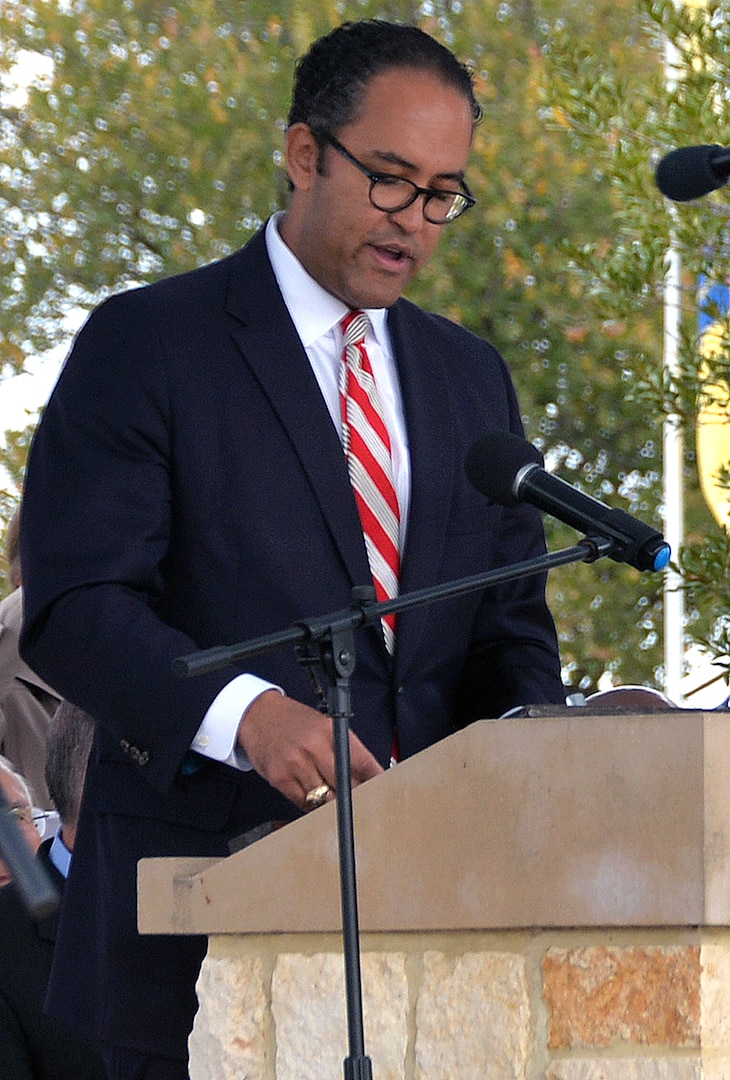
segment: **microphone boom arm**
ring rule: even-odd
[[[327,615],[303,618],[284,630],[228,646],[217,646],[182,656],[173,660],[173,671],[178,677],[185,678],[207,673],[289,644],[296,646],[324,638],[347,627],[355,628],[377,622],[385,615],[400,612],[442,599],[447,599],[580,561],[590,563],[605,556],[611,557],[619,541],[614,537],[586,536],[574,546],[538,556],[525,561],[408,593],[384,602],[368,602],[357,598],[351,607]]]

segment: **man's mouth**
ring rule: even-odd
[[[381,244],[373,243],[371,246],[381,261],[394,266],[403,266],[405,263],[413,260],[413,253],[411,249],[403,245],[395,244]]]

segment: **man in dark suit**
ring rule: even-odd
[[[97,1051],[85,1038],[52,1017],[43,1015],[43,1007],[58,925],[58,912],[36,920],[28,914],[11,883],[0,888],[0,1080],[105,1080],[106,1072]],[[61,820],[60,831],[52,838],[37,846],[39,838],[34,825],[29,794],[16,775],[0,761],[0,786],[39,860],[61,894],[71,859],[86,764],[92,741],[92,721],[74,707],[62,702],[49,727],[46,779]]]
[[[487,430],[522,432],[517,402],[504,362],[488,343],[400,298],[450,222],[473,203],[464,176],[478,110],[469,74],[446,49],[415,28],[368,22],[343,26],[314,45],[298,67],[287,139],[291,202],[241,251],[218,263],[111,299],[93,314],[79,336],[36,434],[22,508],[26,605],[25,654],[31,666],[100,721],[52,977],[50,1007],[81,1024],[103,1044],[111,1077],[185,1077],[186,1041],[196,1007],[194,984],[206,941],[136,935],[136,861],[149,855],[225,856],[231,839],[265,821],[294,818],[319,788],[331,797],[335,779],[331,722],[320,711],[308,676],[289,649],[272,650],[248,665],[181,681],[172,673],[173,660],[198,649],[246,640],[349,605],[353,587],[373,583],[363,531],[342,448],[338,383],[344,339],[340,321],[351,309],[367,309],[370,320],[366,343],[388,428],[399,507],[402,593],[533,556],[545,547],[539,515],[525,506],[503,510],[470,489],[463,464],[472,442]],[[391,656],[376,625],[358,631],[350,744],[353,784],[374,778],[387,766],[395,743],[404,759],[465,724],[522,703],[562,701],[557,642],[540,577],[402,613]]]

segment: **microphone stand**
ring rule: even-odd
[[[361,626],[377,622],[385,615],[543,572],[555,567],[581,561],[590,563],[601,557],[620,553],[621,541],[600,536],[583,538],[577,545],[512,565],[415,591],[385,602],[373,603],[374,590],[369,587],[354,588],[352,607],[322,616],[302,619],[286,630],[230,646],[219,646],[177,658],[173,663],[173,672],[182,678],[206,673],[287,644],[293,644],[301,663],[319,665],[327,681],[328,714],[332,717],[335,756],[338,839],[349,1054],[344,1063],[344,1080],[372,1080],[371,1059],[365,1054],[362,1000],[358,912],[349,743],[349,729],[352,713],[350,681],[356,660],[354,630]]]

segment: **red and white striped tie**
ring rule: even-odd
[[[360,514],[371,571],[378,601],[382,602],[398,596],[400,564],[399,543],[400,515],[393,479],[390,441],[364,340],[369,326],[368,316],[364,312],[355,310],[348,313],[341,322],[343,333],[343,362],[340,380],[340,394],[343,429],[343,442],[351,482]],[[395,614],[382,618],[384,640],[389,653],[394,651]]]

